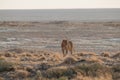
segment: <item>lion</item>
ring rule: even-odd
[[[64,40],[63,40],[61,44],[61,47],[63,55],[65,55],[65,50],[67,55],[68,51],[72,54],[73,54],[73,50],[74,50],[72,41]]]

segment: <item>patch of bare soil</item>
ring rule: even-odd
[[[102,51],[108,51],[112,52],[119,51],[120,47],[119,42],[120,44],[120,22],[88,22],[64,21],[60,21],[36,22],[24,22],[2,21],[4,22],[0,22],[0,50],[11,48],[18,48],[27,49],[32,50],[30,49],[37,50],[45,50],[60,51],[60,44],[63,39],[67,39],[72,41],[74,45],[76,51],[83,51],[100,53]]]

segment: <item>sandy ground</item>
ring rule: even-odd
[[[0,50],[2,50],[12,48],[20,48],[29,49],[48,50],[57,51],[61,52],[60,44],[63,39],[67,39],[72,41],[74,45],[76,51],[87,51],[99,53],[104,52],[102,51],[116,52],[120,50],[120,22],[78,22],[60,21],[55,21],[53,22],[0,22]]]

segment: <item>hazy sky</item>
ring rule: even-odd
[[[120,0],[0,0],[0,9],[56,9],[61,8],[59,9],[72,8],[120,8]]]

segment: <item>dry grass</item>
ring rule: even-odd
[[[77,59],[75,57],[69,56],[70,57],[66,57],[62,63],[63,64],[70,65],[68,64],[73,64],[77,62]]]
[[[26,78],[31,74],[27,71],[23,70],[16,70],[15,73],[16,77],[22,78]]]
[[[54,54],[50,57],[52,58],[53,56],[54,60],[55,61],[59,61],[63,59],[63,55],[59,53],[52,53]]]
[[[105,76],[95,77],[85,76],[79,75],[73,80],[113,80],[111,75],[107,74]]]
[[[0,80],[6,80],[2,77],[0,77]]]
[[[87,58],[87,61],[92,62],[96,62],[101,64],[104,63],[98,56],[90,56],[88,60]]]
[[[82,56],[91,55],[95,56],[98,55],[94,52],[88,52],[84,51],[76,54],[80,55],[78,56]]]
[[[35,54],[34,52],[26,51],[26,50],[22,52],[18,54],[19,53],[14,53],[14,51],[10,52],[11,51],[7,52],[1,52],[0,63],[0,68],[1,72],[0,76],[3,76],[3,78],[8,79],[10,78],[13,79],[15,78],[16,80],[18,79],[35,80],[66,80],[70,79],[77,80],[111,80],[113,76],[113,80],[117,80],[119,77],[118,72],[119,74],[119,68],[117,67],[113,67],[111,68],[112,72],[112,75],[109,67],[106,67],[106,63],[105,65],[104,62],[109,62],[117,60],[114,58],[119,56],[119,53],[115,54],[111,59],[111,57],[107,57],[95,55],[97,54],[93,52],[82,52],[74,54],[69,54],[64,57],[63,56],[62,54],[57,52],[41,51],[35,51]],[[86,60],[83,62],[81,62],[81,60]],[[9,74],[7,73],[8,71],[9,73]],[[6,74],[8,75],[5,75]]]

